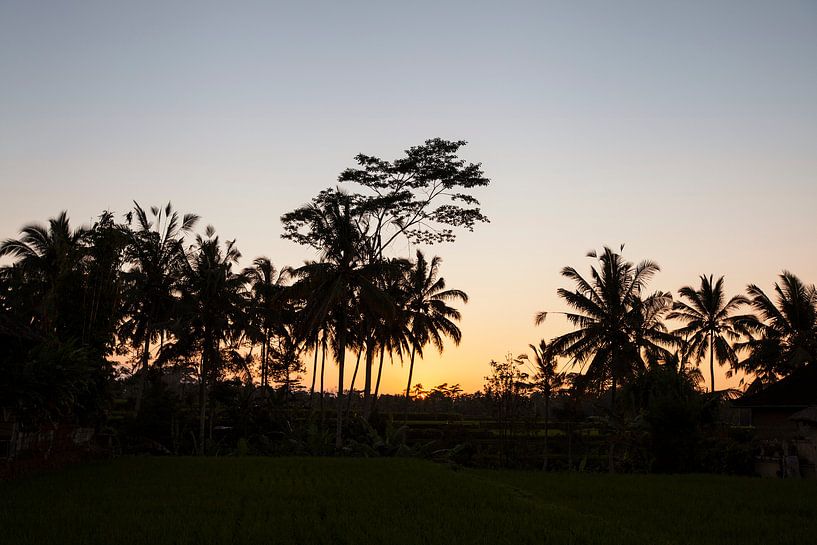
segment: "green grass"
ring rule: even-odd
[[[456,470],[418,460],[392,459],[288,458],[129,458],[77,467],[13,482],[0,483],[0,543],[87,544],[335,543],[386,544],[533,543],[658,543],[776,544],[813,543],[817,534],[817,482],[768,480],[706,476],[667,476],[551,474],[532,472]]]

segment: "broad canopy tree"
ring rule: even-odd
[[[437,138],[428,140],[422,145],[409,148],[403,157],[390,162],[373,156],[361,154],[355,158],[359,168],[351,168],[340,173],[339,182],[357,184],[364,192],[350,194],[356,213],[356,223],[359,230],[366,233],[365,250],[369,261],[382,259],[391,245],[402,237],[415,244],[430,244],[455,241],[455,227],[473,231],[475,224],[490,221],[481,211],[478,199],[471,194],[472,189],[487,186],[491,181],[484,176],[480,163],[468,163],[456,155],[467,142],[445,140]],[[285,232],[284,237],[301,244],[317,247],[321,243],[309,228],[309,222],[304,207],[282,216]],[[324,190],[311,203],[319,207],[324,199],[331,199],[333,190]]]
[[[327,189],[319,193],[310,203],[282,216],[285,238],[317,250],[321,253],[321,261],[309,263],[295,272],[301,292],[308,286],[310,297],[304,311],[306,317],[302,340],[317,339],[318,331],[330,332],[339,369],[338,397],[343,396],[343,375],[346,349],[352,341],[361,350],[366,349],[364,399],[368,398],[371,386],[373,356],[379,345],[382,357],[387,346],[399,351],[407,344],[412,344],[412,360],[417,348],[440,337],[438,331],[430,332],[420,325],[410,341],[401,340],[401,327],[394,324],[403,316],[413,320],[409,313],[401,312],[400,294],[389,291],[388,271],[406,267],[406,261],[391,255],[388,250],[400,239],[414,245],[454,241],[456,228],[472,230],[477,223],[488,221],[470,190],[490,184],[478,163],[468,163],[456,155],[466,142],[434,139],[406,150],[404,157],[390,161],[362,154],[355,157],[359,168],[346,169],[339,177],[339,182],[357,184],[361,193],[347,193],[339,189]],[[458,342],[460,332],[447,318],[459,318],[455,310],[449,308],[445,313],[447,333]],[[436,296],[433,306],[449,297],[466,299],[453,291]],[[339,400],[337,440],[340,446],[342,428]],[[358,323],[357,336],[348,330],[352,323]]]

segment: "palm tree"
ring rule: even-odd
[[[129,229],[125,226],[115,223],[113,213],[104,211],[85,236],[86,245],[83,270],[84,286],[81,309],[81,317],[83,345],[90,346],[99,354],[109,355],[115,347],[117,329],[121,320],[122,304],[121,300],[122,276],[126,248],[129,240]]]
[[[799,367],[817,362],[817,288],[813,285],[807,285],[791,272],[785,271],[779,277],[780,281],[775,283],[774,291],[776,296],[774,301],[756,285],[748,285],[749,302],[759,319],[749,336],[749,340],[740,344],[736,347],[738,351],[748,351],[750,356],[738,363],[737,368],[755,374],[760,379],[760,383],[766,383],[787,375]]]
[[[629,379],[644,368],[638,332],[641,328],[643,315],[640,298],[646,284],[660,269],[657,264],[645,260],[636,265],[623,259],[621,255],[606,247],[600,256],[595,252],[589,252],[588,257],[597,259],[597,266],[591,266],[591,277],[588,281],[572,267],[564,267],[560,274],[576,283],[576,289],[572,291],[562,288],[557,290],[558,295],[576,312],[561,313],[578,329],[551,340],[551,350],[556,354],[569,357],[574,365],[588,363],[585,381],[600,387],[611,381],[611,406],[615,407],[615,396],[618,382]],[[544,321],[549,312],[539,312],[534,319],[537,325]],[[659,341],[654,334],[642,336],[642,340]]]
[[[666,292],[658,291],[645,298],[638,296],[633,299],[632,308],[630,312],[634,338],[634,343],[638,350],[638,354],[644,367],[668,360],[672,354],[669,348],[676,349],[683,345],[683,340],[673,332],[669,332],[663,320],[671,310],[673,303],[672,295]]]
[[[724,291],[724,276],[713,283],[713,276],[701,275],[699,289],[688,286],[682,287],[679,291],[680,298],[687,300],[674,302],[672,311],[667,318],[683,321],[685,325],[673,332],[687,340],[684,358],[691,356],[699,363],[708,351],[710,363],[710,391],[715,392],[714,359],[721,365],[728,361],[734,368],[738,363],[736,352],[730,343],[739,340],[741,336],[748,333],[749,316],[732,314],[740,307],[748,302],[747,298],[739,294],[727,300]]]
[[[77,287],[78,282],[76,277],[84,252],[83,243],[88,231],[83,227],[72,230],[67,212],[63,211],[55,218],[50,219],[47,226],[36,224],[27,225],[21,229],[20,239],[8,239],[0,243],[0,257],[7,256],[17,258],[15,265],[36,294],[37,306],[34,317],[35,323],[42,332],[54,333],[56,329],[73,326],[67,316],[64,321],[61,315],[72,310],[68,292]]]
[[[337,414],[336,425],[336,448],[342,448],[343,393],[344,389],[345,356],[349,341],[354,338],[349,329],[360,312],[372,316],[389,316],[393,311],[393,306],[388,298],[377,285],[376,279],[382,267],[380,263],[369,264],[364,261],[361,250],[365,236],[359,226],[351,197],[339,190],[326,195],[320,205],[310,204],[297,211],[303,222],[309,226],[312,239],[321,250],[322,258],[320,262],[310,262],[293,272],[297,280],[295,290],[299,297],[305,301],[303,311],[305,331],[312,332],[322,329],[330,334],[338,370]]]
[[[442,259],[436,256],[429,262],[419,249],[416,253],[416,260],[407,272],[406,281],[407,300],[406,305],[406,316],[409,329],[409,340],[411,348],[409,373],[405,396],[407,413],[411,395],[411,384],[416,353],[423,357],[423,348],[431,342],[441,354],[444,346],[444,337],[449,337],[457,345],[461,342],[462,334],[455,322],[460,320],[462,314],[447,303],[457,301],[468,302],[468,295],[461,290],[447,289],[444,278],[438,277]]]
[[[151,343],[160,337],[171,319],[169,313],[175,302],[175,294],[186,260],[182,237],[193,230],[199,218],[196,214],[186,214],[180,217],[169,202],[164,208],[151,207],[151,219],[139,204],[134,201],[134,210],[127,215],[127,223],[131,224],[135,217],[136,229],[131,232],[125,256],[131,265],[125,276],[127,306],[125,310],[126,318],[120,327],[120,338],[131,340],[134,350],[141,352],[135,412],[139,414],[149,362]]]
[[[544,419],[544,455],[543,470],[547,471],[548,461],[549,414],[549,406],[553,393],[562,387],[565,381],[565,376],[564,372],[557,372],[557,360],[551,349],[551,346],[544,340],[540,340],[538,345],[529,344],[533,354],[534,373],[532,377],[534,387],[541,392],[545,400]]]
[[[261,343],[261,387],[268,387],[269,379],[270,344],[272,336],[277,333],[287,334],[280,329],[284,326],[283,314],[285,310],[285,281],[290,271],[286,268],[278,272],[268,257],[258,257],[253,262],[253,266],[244,269],[242,273],[249,283],[252,296],[250,314],[251,333],[250,337],[253,343]]]
[[[206,446],[206,414],[208,385],[216,382],[224,364],[223,349],[235,343],[240,337],[244,318],[243,311],[247,301],[245,289],[246,278],[232,270],[241,256],[233,240],[222,245],[213,228],[208,226],[205,237],[198,235],[191,255],[184,261],[183,280],[180,285],[182,291],[179,315],[174,325],[176,341],[166,346],[164,357],[198,354],[200,358],[199,381],[199,453],[204,454]]]
[[[373,332],[374,346],[380,353],[378,371],[373,395],[371,399],[371,405],[366,409],[371,413],[375,408],[378,399],[385,356],[388,352],[392,363],[396,354],[402,360],[403,354],[409,351],[411,334],[409,327],[411,316],[408,311],[409,295],[407,280],[411,265],[409,261],[402,259],[396,259],[388,261],[388,266],[383,268],[379,280],[382,288],[394,305],[394,313],[386,319],[382,318],[375,323]]]

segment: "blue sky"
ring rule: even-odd
[[[466,290],[473,301],[464,309],[464,344],[420,365],[416,373],[421,383],[460,382],[469,389],[478,388],[491,360],[567,329],[557,318],[536,329],[531,320],[537,310],[564,308],[555,295],[561,266],[586,267],[585,251],[624,242],[630,259],[654,258],[663,267],[653,287],[674,290],[704,273],[725,274],[731,292],[751,281],[769,289],[777,272],[786,267],[810,282],[817,281],[815,249],[817,190],[817,3],[812,1],[750,2],[299,2],[0,2],[0,237],[13,236],[24,222],[42,221],[67,208],[76,222],[87,222],[103,208],[125,212],[133,198],[146,205],[172,201],[181,210],[198,212],[225,237],[235,238],[248,261],[264,253],[280,264],[296,264],[314,255],[280,238],[280,216],[331,184],[358,152],[397,158],[401,150],[435,136],[470,141],[463,155],[482,164],[494,183],[479,194],[492,223],[432,251],[444,257],[443,273],[450,285]],[[399,389],[405,371],[394,368],[384,379],[389,389]]]

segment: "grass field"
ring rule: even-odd
[[[156,544],[271,543],[439,544],[599,543],[792,544],[817,542],[817,482],[768,480],[709,476],[667,476],[560,474],[530,472],[458,470],[417,460],[399,459],[292,458],[124,458],[0,484],[0,542],[4,544]]]

